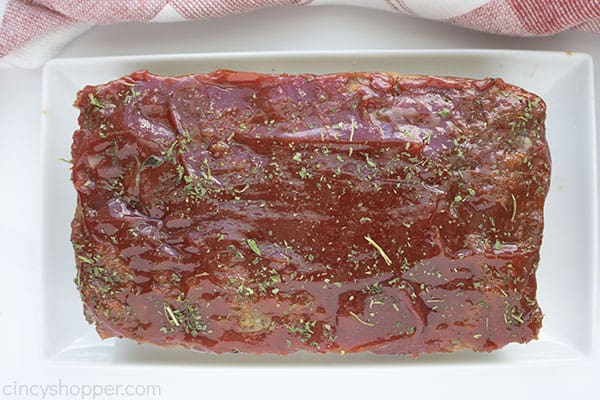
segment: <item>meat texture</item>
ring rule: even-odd
[[[72,178],[79,197],[71,234],[77,265],[77,281],[87,318],[103,338],[117,336],[164,346],[181,346],[207,352],[290,353],[300,350],[344,353],[366,351],[389,354],[418,354],[459,350],[490,351],[514,342],[525,343],[537,337],[543,317],[536,300],[536,273],[543,230],[543,208],[550,180],[550,158],[544,130],[545,104],[538,96],[498,79],[480,80],[423,76],[402,76],[392,73],[343,73],[324,75],[276,75],[219,70],[214,73],[165,78],[142,71],[102,85],[81,89],[74,105],[80,109],[79,128],[74,134]]]

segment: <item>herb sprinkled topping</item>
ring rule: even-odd
[[[517,209],[517,204],[516,197],[511,193],[512,202],[513,206],[513,210],[511,220],[511,222],[514,222],[515,220]]]
[[[177,326],[177,328],[180,324],[178,320],[170,306],[168,304],[164,304],[164,311],[168,321],[173,325]]]
[[[357,124],[353,117],[351,120],[351,124],[350,128],[351,128],[349,140],[349,142],[352,142],[353,140],[354,135]]]
[[[89,93],[88,98],[89,96],[90,104],[92,104],[95,108],[97,110],[99,110],[104,108],[104,105],[91,93]]]
[[[370,167],[375,168],[377,167],[377,164],[369,158],[369,156],[366,152],[365,154],[365,158],[367,163]]]
[[[372,327],[376,325],[362,320],[358,315],[351,311],[349,311],[349,314],[353,316],[358,322],[366,326]]]
[[[78,259],[84,263],[90,264],[94,264],[94,260],[88,257],[80,255],[78,255]]]
[[[391,265],[392,261],[382,248],[368,235],[367,235],[363,237],[365,238],[365,240],[377,250],[380,254],[386,263],[387,265]]]
[[[247,243],[249,248],[256,254],[259,256],[263,255],[262,254],[261,250],[260,250],[255,241],[256,240],[251,239],[247,239]]]
[[[447,118],[450,114],[450,110],[448,109],[444,109],[437,114],[442,118]]]

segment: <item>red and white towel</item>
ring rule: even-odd
[[[33,68],[39,66],[58,52],[65,44],[93,26],[129,21],[167,22],[207,18],[241,13],[262,8],[280,5],[310,6],[327,5],[350,5],[382,9],[445,22],[485,32],[516,36],[541,36],[554,34],[570,28],[600,33],[600,0],[121,0],[0,0],[0,14],[2,21],[0,28],[0,60],[19,66]]]

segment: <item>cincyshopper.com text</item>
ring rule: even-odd
[[[0,398],[29,399],[76,399],[89,400],[112,398],[134,398],[147,399],[160,398],[162,394],[162,389],[161,385],[151,384],[126,384],[68,384],[59,379],[56,383],[44,384],[40,384],[22,383],[15,381],[2,385],[0,389]]]

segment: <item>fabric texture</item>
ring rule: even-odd
[[[67,43],[94,25],[104,25],[129,21],[148,22],[167,22],[216,17],[247,12],[263,8],[284,5],[293,6],[345,5],[382,9],[418,17],[437,20],[485,32],[515,36],[545,36],[571,29],[600,33],[600,0],[121,0],[94,1],[90,0],[0,0],[0,60],[19,66],[35,68],[57,53]]]

